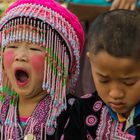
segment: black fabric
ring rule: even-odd
[[[90,115],[91,114],[95,114],[95,111],[94,113],[92,106],[93,108],[93,103],[94,103],[96,99],[96,101],[101,100],[98,96],[97,97],[95,93],[91,98],[85,99],[77,99],[74,104],[71,110],[69,123],[68,124],[65,130],[64,131],[64,140],[87,140],[87,135],[88,133],[92,135],[93,138],[96,138],[96,133],[97,127],[99,123],[98,121],[94,127],[88,127],[85,123],[86,116]],[[100,113],[102,112],[96,112],[97,119],[98,118],[100,118]],[[103,101],[102,103],[104,104]]]
[[[139,115],[135,118],[134,122],[134,126],[137,126],[135,127],[136,129],[136,140],[140,140],[140,115]]]
[[[70,94],[68,94],[66,100],[67,98],[67,110],[62,112],[60,116],[58,117],[57,122],[57,126],[55,134],[53,139],[50,140],[60,140],[61,135],[63,134],[64,128],[69,116],[69,113],[71,106],[68,101],[70,100],[68,99],[76,99],[76,97]]]
[[[85,99],[77,99],[74,104],[72,108],[71,109],[70,115],[69,122],[67,125],[67,126],[64,131],[64,140],[89,140],[91,135],[92,138],[90,139],[96,139],[97,137],[97,129],[101,120],[102,109],[101,110],[96,112],[94,110],[93,112],[93,107],[94,103],[98,101],[102,101],[102,108],[105,107],[105,105],[102,100],[98,97],[97,93],[94,93],[92,97]],[[94,126],[88,126],[85,121],[87,116],[90,116],[88,115],[93,115],[97,117],[98,121],[97,122]],[[137,128],[136,126],[136,140],[140,140],[140,128],[139,124]],[[140,116],[139,116],[134,120],[134,124],[136,125],[140,123]],[[107,127],[106,129],[108,129]]]

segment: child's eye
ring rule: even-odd
[[[17,48],[19,47],[15,46],[8,46],[4,49],[9,48],[14,48],[12,49]]]
[[[37,51],[43,51],[41,49],[37,48],[30,48],[30,50]]]
[[[137,82],[135,81],[124,81],[123,83],[128,86],[132,86]]]

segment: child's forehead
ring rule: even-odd
[[[93,69],[95,69],[99,71],[101,72],[99,73],[107,73],[116,74],[118,75],[119,74],[122,78],[122,74],[123,76],[126,75],[135,75],[136,73],[140,74],[140,61],[130,58],[126,58],[118,57],[113,56],[104,51],[105,52],[101,52],[96,55],[92,54],[89,54],[89,58],[91,59],[89,59],[91,62],[91,67],[92,65]]]

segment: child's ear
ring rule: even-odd
[[[86,55],[89,60],[90,54],[89,50],[86,54]]]

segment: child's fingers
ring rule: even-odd
[[[120,4],[120,0],[115,0],[115,2],[114,0],[110,9],[111,10],[113,10],[118,8]]]
[[[129,9],[130,7],[130,2],[129,4],[128,0],[121,0],[119,5],[118,9]]]
[[[110,9],[110,10],[119,9],[126,9],[135,10],[136,6],[136,1],[135,0],[129,1],[131,0],[114,0]]]
[[[136,3],[133,3],[130,8],[130,10],[135,10],[136,6]]]

